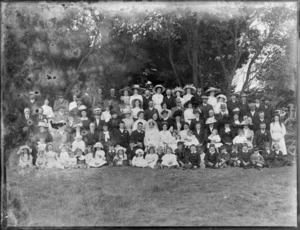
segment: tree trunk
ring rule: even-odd
[[[197,23],[194,27],[193,31],[193,35],[192,40],[193,38],[192,53],[192,58],[193,76],[193,83],[195,87],[198,87],[199,85],[198,77],[199,75],[199,70],[198,65],[199,67],[198,58],[198,27]]]

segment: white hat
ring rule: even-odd
[[[217,98],[222,98],[226,101],[225,102],[227,101],[227,97],[225,95],[221,94],[220,94],[215,98],[219,99]]]
[[[135,154],[141,153],[144,154],[144,151],[141,149],[137,149],[135,152]]]
[[[98,142],[94,145],[94,148],[103,148],[103,147],[102,143]]]
[[[174,96],[176,93],[176,92],[180,92],[182,95],[184,92],[184,90],[180,87],[176,87],[173,91]]]
[[[205,124],[212,124],[218,122],[214,119],[216,118],[209,118],[207,119]]]
[[[129,108],[125,108],[122,113],[125,114],[131,114],[131,110]]]
[[[19,154],[23,153],[24,148],[25,149],[28,149],[29,153],[33,152],[32,151],[32,150],[28,145],[25,145],[21,146],[17,153],[18,156]]]
[[[209,87],[209,89],[205,91],[207,92],[205,93],[212,92],[213,91],[218,92],[221,90],[214,87]]]
[[[163,85],[159,84],[157,85],[153,88],[153,92],[156,93],[157,89],[160,88],[161,88],[161,93],[165,91],[165,87]]]
[[[184,90],[191,89],[193,92],[197,90],[196,89],[193,84],[189,84],[187,85],[182,89]]]
[[[78,106],[80,107],[78,108],[80,111],[85,110],[88,108],[84,105],[80,105],[82,106]]]
[[[124,150],[122,151],[126,152],[126,148],[125,148],[121,146],[116,146],[115,150],[117,154],[119,150]]]

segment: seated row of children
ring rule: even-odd
[[[248,168],[278,167],[292,165],[291,160],[287,159],[280,150],[277,143],[274,144],[272,150],[270,143],[265,143],[265,147],[262,151],[256,147],[252,148],[246,143],[229,146],[223,145],[219,148],[214,144],[209,144],[208,148],[193,144],[187,147],[182,141],[178,141],[175,151],[168,145],[156,147],[152,145],[148,147],[144,150],[138,147],[129,150],[121,146],[111,147],[105,153],[102,143],[98,142],[93,146],[89,145],[84,152],[80,147],[73,149],[66,144],[60,146],[60,153],[55,152],[53,148],[53,143],[40,143],[38,147],[38,155],[34,166],[32,164],[31,148],[27,145],[21,146],[17,154],[20,155],[19,160],[19,166],[22,168],[33,167],[38,169],[51,168],[67,169],[76,168],[98,168],[105,165],[114,166],[123,166],[146,167],[164,169],[180,168],[184,169],[211,168],[239,167]]]

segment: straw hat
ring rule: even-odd
[[[162,94],[165,90],[165,87],[163,85],[159,84],[157,85],[153,88],[153,92],[156,93],[157,89],[160,88],[161,88],[161,92]]]
[[[214,92],[212,91],[216,92],[220,92],[220,89],[218,89],[214,87],[209,87],[209,89],[205,91],[205,93]]]
[[[19,154],[23,153],[23,150],[26,149],[29,151],[30,154],[32,151],[32,150],[28,145],[24,145],[22,146],[21,146],[17,153],[17,155],[21,155]]]
[[[119,90],[119,92],[129,91],[127,92],[132,93],[132,89],[131,91],[130,87],[127,86],[125,87],[124,88]]]
[[[240,109],[238,107],[232,110],[233,115],[234,114],[239,114],[240,113]]]
[[[226,101],[225,102],[227,101],[227,97],[225,95],[221,94],[220,94],[215,98],[220,99],[218,98],[222,98]]]
[[[140,91],[146,90],[145,89],[140,87],[140,85],[136,84],[132,86],[132,90],[136,89]]]
[[[137,149],[135,152],[136,156],[138,153],[141,153],[143,156],[144,152],[142,149]]]
[[[196,91],[196,89],[193,84],[190,84],[186,85],[183,89],[185,92],[187,89],[191,89],[192,93]]]
[[[176,92],[180,92],[182,96],[184,94],[184,90],[180,87],[176,87],[173,91],[173,95],[176,95]]]
[[[102,148],[103,150],[103,146],[102,143],[98,142],[96,144],[95,142],[94,148]]]
[[[141,100],[139,99],[135,99],[132,101],[132,105],[133,109],[135,106],[135,102],[138,100],[140,102],[140,106],[141,108],[143,104]]]
[[[217,122],[215,119],[216,118],[208,118],[205,123],[206,124],[213,124]]]
[[[78,110],[81,111],[86,110],[88,108],[84,105],[80,105],[82,106],[79,106]]]
[[[115,150],[117,154],[119,150],[124,150],[122,151],[126,152],[126,148],[125,148],[121,146],[116,146]]]

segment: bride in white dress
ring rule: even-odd
[[[276,142],[279,145],[280,149],[281,152],[282,150],[283,155],[287,155],[287,152],[286,145],[284,137],[286,134],[286,129],[284,124],[280,122],[280,118],[279,115],[275,115],[274,118],[274,123],[273,121],[270,125],[270,131],[272,139],[272,144],[273,146]]]
[[[152,119],[151,119],[147,121],[145,132],[144,145],[147,147],[152,146],[150,145],[157,146],[161,143],[160,140],[160,134],[157,123]]]

